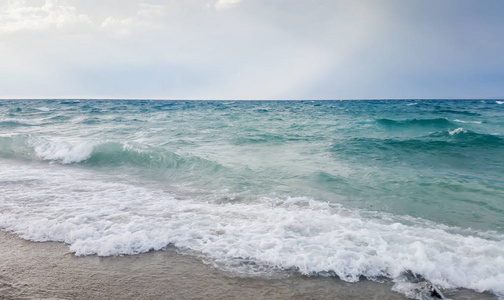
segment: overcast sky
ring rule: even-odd
[[[365,99],[400,98],[504,98],[504,0],[267,0],[0,0],[0,98],[114,98],[181,99]]]

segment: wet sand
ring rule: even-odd
[[[280,278],[238,277],[209,265],[205,264],[197,257],[179,254],[173,249],[151,252],[139,255],[115,257],[99,257],[95,256],[77,257],[68,251],[67,246],[61,243],[36,243],[23,240],[13,235],[0,231],[0,299],[406,299],[402,295],[391,291],[392,283],[378,283],[370,281],[364,281],[357,283],[347,283],[335,278],[310,277],[298,275]],[[455,299],[468,299],[476,293],[460,294]]]

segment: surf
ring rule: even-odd
[[[404,272],[413,272],[444,288],[462,287],[504,295],[501,285],[504,264],[496,264],[495,258],[504,256],[503,236],[492,232],[492,239],[485,238],[485,233],[443,226],[429,221],[380,213],[347,209],[340,205],[321,202],[305,197],[278,197],[258,196],[254,201],[246,203],[223,203],[218,199],[206,198],[206,200],[180,199],[170,192],[142,187],[109,179],[84,170],[69,170],[60,166],[51,167],[23,165],[16,166],[22,173],[12,173],[13,167],[3,163],[0,175],[10,174],[11,181],[3,184],[4,191],[0,205],[0,227],[32,241],[55,241],[67,243],[71,251],[79,256],[96,254],[102,256],[139,254],[153,250],[161,250],[170,245],[209,258],[216,267],[258,275],[264,270],[293,270],[312,277],[330,273],[348,282],[358,282],[362,276],[373,281],[383,277],[399,281]],[[26,192],[19,187],[28,185],[39,188],[29,198],[23,197]],[[45,174],[44,179],[33,182],[23,181],[28,177],[39,178],[40,172]]]
[[[130,101],[61,100],[32,101],[19,100],[0,103],[0,129],[0,228],[32,241],[56,241],[64,243],[77,255],[134,255],[170,247],[189,255],[194,255],[235,275],[266,276],[294,272],[308,276],[334,276],[350,282],[365,279],[394,281],[396,290],[406,295],[422,285],[432,284],[440,289],[467,288],[502,295],[501,276],[504,265],[500,260],[504,230],[504,182],[502,178],[504,141],[503,108],[494,101],[381,100],[377,101]]]

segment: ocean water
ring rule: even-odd
[[[504,100],[384,100],[362,101],[254,101],[5,100],[0,102],[0,228],[28,240],[65,242],[77,256],[94,255],[107,256],[136,254],[173,247],[184,253],[198,256],[220,268],[239,275],[258,276],[295,272],[311,276],[336,276],[351,283],[362,279],[395,281],[394,290],[412,298],[426,298],[418,289],[418,282],[430,282],[444,290],[463,288],[504,296]]]

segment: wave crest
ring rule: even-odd
[[[79,164],[101,166],[112,166],[129,165],[142,168],[175,169],[185,168],[188,169],[212,169],[216,170],[222,168],[222,166],[214,162],[202,158],[191,156],[183,157],[166,149],[131,143],[123,143],[107,141],[105,142],[79,142],[57,141],[41,138],[21,136],[16,136],[12,137],[0,137],[0,156],[24,159],[35,159],[54,162],[64,164]]]
[[[6,119],[1,119],[0,121],[0,125],[3,126],[37,126],[44,125],[44,123],[38,120],[25,119],[15,118],[8,118]]]
[[[499,147],[504,146],[504,140],[501,136],[489,134],[479,133],[466,129],[462,128],[458,128],[453,130],[446,130],[430,134],[428,137],[437,139],[442,138],[447,141],[453,144],[457,144],[461,146],[470,147]]]

